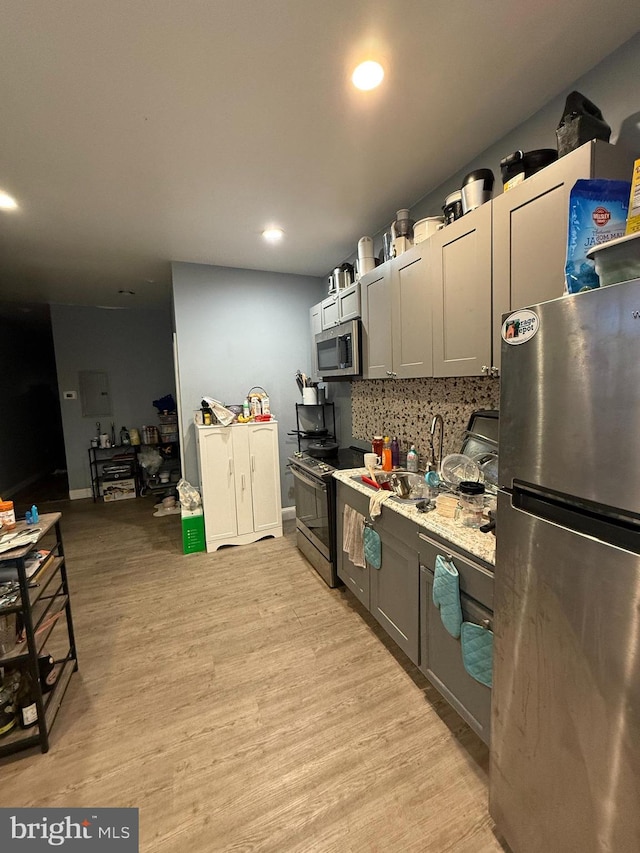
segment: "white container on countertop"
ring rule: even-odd
[[[317,389],[314,387],[304,387],[302,391],[303,399],[303,404],[308,405],[317,405]]]

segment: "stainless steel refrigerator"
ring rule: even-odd
[[[503,319],[499,476],[494,614],[495,637],[490,778],[490,813],[515,853],[632,853],[640,850],[640,287],[639,279],[535,305]]]

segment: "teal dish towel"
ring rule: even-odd
[[[462,622],[462,616],[459,585],[459,574],[454,564],[438,554],[435,564],[433,592],[433,602],[439,609],[442,622],[447,631],[456,639],[460,637]]]
[[[461,643],[463,662],[466,671],[471,677],[490,688],[492,687],[493,652],[493,632],[487,628],[470,622],[463,622],[461,630]]]
[[[367,563],[377,570],[381,569],[381,540],[379,534],[371,527],[365,525],[363,533],[364,547],[364,553]]]

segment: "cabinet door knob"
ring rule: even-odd
[[[389,370],[387,370],[386,373],[387,376],[393,376],[393,372]]]
[[[481,370],[482,373],[486,375],[487,374],[489,370],[489,366],[485,365],[482,365]]]
[[[492,377],[497,377],[500,375],[499,372],[499,368],[495,366],[491,366],[490,371]]]

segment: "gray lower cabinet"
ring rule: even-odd
[[[344,510],[345,504],[353,507],[358,512],[366,517],[368,513],[368,498],[342,483],[337,482],[337,499],[336,503],[337,511],[336,525],[337,535],[337,574],[346,586],[368,610],[370,601],[369,570],[368,566],[362,567],[355,565],[343,549],[344,535]]]
[[[439,610],[433,602],[433,581],[436,556],[440,555],[453,562],[459,573],[463,620],[491,627],[493,618],[493,574],[490,569],[451,552],[446,544],[419,533],[420,549],[420,611],[421,625],[420,648],[420,670],[487,745],[490,740],[491,690],[468,674],[463,663],[460,640],[451,636],[442,623]]]
[[[351,506],[368,520],[369,497],[338,481],[337,486],[337,526],[338,576],[397,644],[484,742],[489,744],[491,690],[468,674],[463,663],[460,640],[452,637],[444,627],[439,611],[433,602],[433,581],[436,557],[440,555],[454,563],[459,573],[461,606],[464,620],[491,628],[493,617],[493,572],[491,567],[452,551],[449,544],[423,533],[423,528],[385,506],[373,525],[381,537],[381,568],[355,566],[343,549],[344,507]]]
[[[348,588],[371,613],[389,635],[417,666],[419,659],[419,561],[417,549],[405,543],[416,542],[416,525],[388,509],[381,514],[372,525],[381,537],[381,565],[379,570],[367,565],[363,568],[355,565],[343,549],[343,516],[345,504],[351,506],[368,520],[369,498],[338,482],[337,487],[337,525],[338,575]]]
[[[400,539],[381,528],[377,528],[381,538],[381,567],[377,570],[370,566],[369,572],[370,590],[370,611],[387,633],[416,665],[419,663],[419,561],[417,552]],[[408,522],[411,528],[408,538],[416,528]]]

